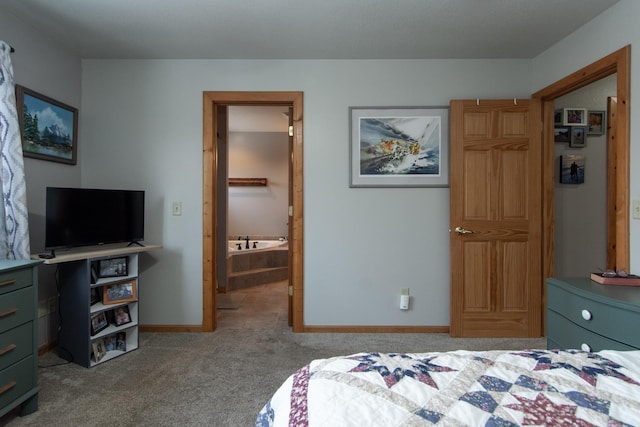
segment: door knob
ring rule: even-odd
[[[454,231],[458,234],[470,234],[474,233],[473,231],[469,230],[467,230],[459,226],[457,227],[456,227]]]

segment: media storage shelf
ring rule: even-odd
[[[108,361],[138,349],[138,291],[140,284],[139,253],[161,248],[157,245],[133,246],[117,244],[79,249],[56,253],[55,258],[45,259],[44,264],[58,264],[58,282],[60,327],[58,339],[58,352],[61,357],[84,367],[89,368]]]

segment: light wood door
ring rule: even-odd
[[[450,181],[451,313],[450,335],[456,337],[541,337],[542,317],[542,269],[541,223],[542,179],[541,106],[538,100],[512,100],[451,100],[450,119]]]

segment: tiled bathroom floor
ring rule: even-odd
[[[217,309],[217,328],[236,328],[240,327],[253,329],[278,328],[287,328],[288,302],[287,286],[288,282],[284,280],[237,290],[228,292],[231,294],[242,294],[246,295],[239,308],[235,309]]]

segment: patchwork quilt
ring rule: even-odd
[[[604,351],[593,353],[571,350],[492,351],[476,352],[459,350],[452,352],[409,354],[363,353],[348,356],[315,360],[289,377],[266,404],[257,417],[256,426],[420,426],[424,425],[465,426],[640,426],[640,351]]]

